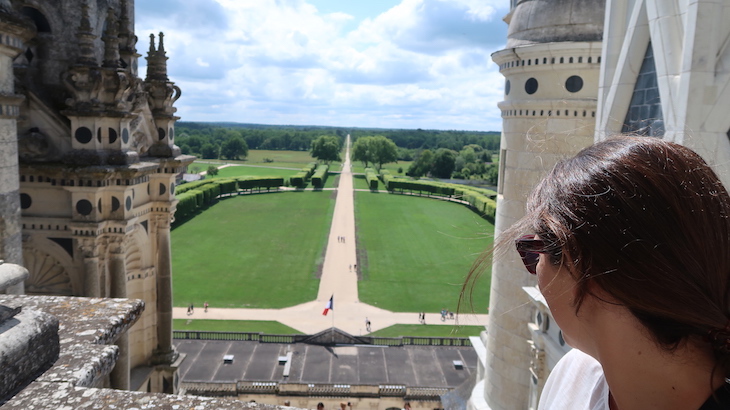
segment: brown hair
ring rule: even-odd
[[[520,234],[533,233],[562,250],[555,263],[567,263],[577,282],[576,313],[586,296],[591,294],[592,285],[596,285],[631,312],[647,328],[662,347],[670,351],[691,338],[706,337],[719,329],[725,329],[714,347],[717,364],[730,374],[730,355],[727,348],[727,327],[730,316],[730,197],[717,176],[701,157],[686,147],[659,139],[643,137],[618,137],[603,141],[582,150],[573,158],[560,162],[536,187],[528,200],[526,216],[502,235],[499,242],[503,247]]]

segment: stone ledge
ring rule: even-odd
[[[74,345],[64,345],[58,359],[51,368],[38,378],[36,382],[65,382],[73,386],[84,387],[102,387],[103,378],[111,372],[119,355],[119,348],[115,345],[72,344]]]
[[[126,299],[93,298],[50,296],[0,295],[0,304],[12,307],[20,306],[50,314],[58,318],[60,341],[62,345],[79,344],[112,344],[137,321],[144,309],[144,302],[140,300]]]
[[[74,387],[65,383],[51,383],[35,382],[4,405],[3,409],[19,409],[98,408],[118,408],[122,409],[139,408],[184,409],[194,408],[198,410],[211,409],[259,409],[266,410],[281,409],[281,407],[254,403],[247,403],[233,399],[172,395],[103,389]]]

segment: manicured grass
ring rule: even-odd
[[[392,175],[397,176],[404,176],[410,165],[414,161],[399,161],[396,163],[392,163],[384,164],[382,168],[389,170]],[[362,164],[362,162],[356,161],[352,163],[352,173],[364,173],[365,168]],[[403,173],[399,174],[397,171],[399,167],[403,169]],[[368,166],[375,169],[375,165],[369,164]]]
[[[297,173],[300,169],[285,169],[244,166],[231,166],[219,169],[219,174],[215,177],[228,177],[245,176],[268,177],[289,177]]]
[[[310,163],[317,160],[310,155],[309,151],[259,150],[250,150],[247,159],[238,161],[224,160],[200,159],[194,162],[190,167],[198,167],[200,172],[207,170],[208,166],[212,164],[224,164],[228,163],[235,164],[262,165],[272,167],[280,167],[301,169]],[[330,165],[339,169],[341,162],[332,162]],[[270,159],[274,162],[267,162],[263,159]]]
[[[321,263],[332,217],[334,204],[329,191],[319,192],[292,192],[238,196],[222,200],[172,231],[173,290],[175,306],[185,306],[191,302],[200,307],[206,299],[213,307],[231,307],[283,308],[315,299],[318,290],[317,267]]]
[[[369,189],[367,181],[364,175],[353,175],[353,188],[356,189],[365,189],[365,190]],[[382,184],[381,185],[381,181],[379,181],[379,184],[378,189],[380,189]],[[385,189],[384,186],[383,189]]]
[[[485,330],[485,326],[467,326],[445,325],[428,325],[412,324],[408,325],[400,324],[388,327],[368,334],[368,336],[391,337],[411,336],[434,337],[461,337],[478,336],[480,332]]]
[[[220,320],[190,319],[173,319],[173,330],[217,331],[236,332],[255,332],[269,334],[303,334],[295,329],[294,329],[279,322],[273,321]]]
[[[491,246],[494,226],[464,206],[434,199],[381,193],[355,192],[355,209],[360,260],[363,279],[359,284],[359,296],[361,301],[389,310],[404,312],[438,312],[443,308],[456,311],[462,284],[473,263],[484,250]],[[474,312],[486,313],[489,301],[490,274],[486,271],[474,289]]]

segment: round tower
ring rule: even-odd
[[[499,235],[524,215],[526,197],[538,181],[560,159],[571,155],[593,142],[605,4],[602,0],[514,0],[511,11],[504,19],[509,25],[507,48],[491,55],[505,77],[504,101],[498,104],[503,117],[498,194],[495,233]],[[475,389],[469,408],[514,409],[532,408],[535,403],[529,398],[543,377],[534,373],[541,370],[540,356],[531,342],[528,327],[535,309],[523,287],[535,287],[535,280],[525,269],[516,252],[493,260],[488,330],[481,335],[486,347],[484,354],[484,378]]]

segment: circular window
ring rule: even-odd
[[[163,140],[165,138],[166,134],[164,129],[160,128],[158,128],[158,134],[159,140]]]
[[[169,136],[170,140],[174,140],[174,128],[170,128],[169,131]]]
[[[102,137],[102,133],[101,128],[98,128],[97,131],[97,140],[100,144],[101,143]]]
[[[171,195],[175,193],[175,185],[176,184],[172,183],[170,185],[170,191]]]
[[[98,207],[97,207],[99,212],[101,213],[102,211],[102,201],[100,198],[98,201]]]
[[[84,199],[77,202],[76,207],[77,212],[82,215],[87,216],[91,213],[93,208],[91,202],[87,200]]]
[[[111,202],[111,210],[112,212],[116,212],[120,207],[121,204],[120,203],[119,199],[116,197],[112,197]]]
[[[117,140],[118,136],[118,135],[115,129],[111,128],[109,128],[109,143],[113,143]]]
[[[536,324],[539,326],[541,326],[543,321],[543,316],[541,312],[539,310],[536,315]]]
[[[79,127],[75,132],[75,139],[79,142],[83,144],[89,143],[92,139],[92,132],[89,128],[85,127]]]
[[[160,182],[159,187],[160,195],[164,195],[166,191],[166,187],[165,184],[161,183]]]
[[[31,206],[32,202],[31,196],[25,193],[21,193],[20,196],[20,204],[22,209],[27,209]]]
[[[505,95],[509,95],[511,87],[511,84],[509,80],[506,80],[505,83]]]
[[[131,210],[132,204],[132,200],[131,196],[128,196],[126,199],[125,204],[126,210],[129,211]]]
[[[150,184],[148,183],[146,188],[147,190],[147,195],[150,195]]]
[[[538,81],[534,78],[530,78],[526,81],[525,86],[525,92],[530,95],[535,93],[537,91],[538,87]]]
[[[127,128],[124,128],[122,132],[122,139],[123,143],[127,144],[129,141],[129,132]]]
[[[575,75],[568,78],[565,83],[565,87],[569,92],[573,93],[577,92],[581,90],[583,86],[583,81],[581,77],[576,75]]]

